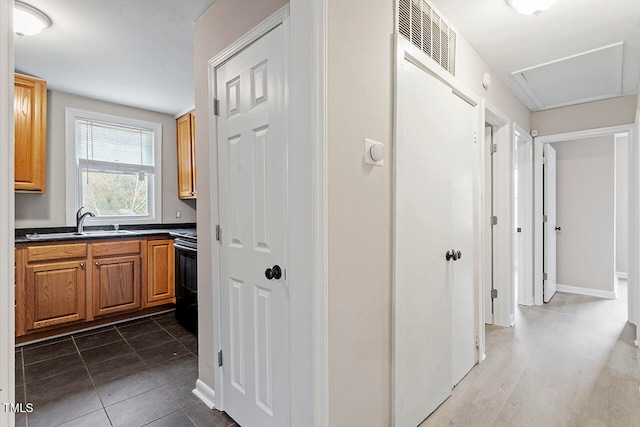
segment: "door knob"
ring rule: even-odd
[[[555,231],[561,231],[561,227],[557,226],[559,227],[555,227]]]
[[[265,271],[265,277],[269,280],[275,279],[277,280],[281,278],[282,276],[282,271],[280,266],[276,265],[275,265],[271,268],[267,268]]]
[[[452,249],[447,251],[445,257],[447,261],[453,259],[453,261],[455,261],[463,257],[461,251],[457,251],[454,249]]]

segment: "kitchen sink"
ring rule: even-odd
[[[55,240],[66,239],[77,239],[93,237],[104,237],[129,234],[133,234],[133,232],[126,230],[93,230],[89,231],[85,231],[81,233],[73,232],[54,233],[34,234],[26,234],[27,239],[35,241]]]

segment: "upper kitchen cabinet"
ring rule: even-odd
[[[15,148],[15,192],[45,193],[46,181],[46,119],[47,97],[46,81],[22,75],[16,74],[14,88],[14,112]]]
[[[177,134],[178,185],[179,199],[196,199],[196,178],[195,155],[195,115],[192,111],[178,118],[176,122]]]

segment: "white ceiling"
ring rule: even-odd
[[[41,10],[51,18],[53,24],[36,36],[15,37],[15,63],[16,71],[43,78],[51,89],[174,115],[194,105],[193,36],[193,23],[217,0],[26,0],[27,3]]]
[[[52,18],[53,25],[38,35],[15,39],[16,70],[48,80],[48,88],[170,114],[180,113],[194,104],[193,61],[193,22],[217,0],[27,0]],[[533,111],[555,106],[536,103],[512,73],[573,56],[619,42],[623,42],[621,87],[615,95],[636,93],[640,66],[640,0],[558,0],[554,6],[539,16],[523,16],[514,11],[505,0],[431,0],[434,4],[491,66],[500,79]],[[540,87],[554,87],[554,98],[561,99],[563,105],[585,102],[587,94],[610,92],[611,86],[619,83],[608,78],[582,85],[589,90],[582,93],[573,86],[561,84],[560,74],[571,75],[571,69],[561,69],[554,80],[554,72],[543,73],[546,80],[537,82]],[[603,75],[613,74],[593,72],[596,79]],[[586,67],[598,65],[587,61]],[[585,61],[579,61],[580,67],[585,67]],[[603,85],[600,90],[593,85]]]
[[[469,42],[485,60],[498,76],[532,111],[585,102],[595,93],[610,93],[612,86],[617,84],[617,92],[606,96],[636,94],[640,72],[640,2],[636,0],[558,0],[554,6],[538,16],[522,16],[509,6],[506,0],[430,0],[443,15]],[[600,57],[594,55],[589,58],[582,57],[579,61],[562,61],[567,67],[550,67],[535,77],[546,79],[537,82],[540,87],[552,88],[556,92],[552,104],[538,105],[511,73],[518,72],[623,41],[621,76],[607,70],[594,70],[601,66]],[[584,92],[569,84],[562,84],[562,79],[591,68],[594,79],[583,85]],[[560,99],[560,104],[553,104]]]

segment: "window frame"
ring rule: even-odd
[[[146,172],[153,171],[153,178],[150,183],[148,195],[149,215],[141,216],[129,216],[87,217],[85,225],[109,225],[118,224],[129,225],[162,223],[162,124],[148,121],[67,107],[65,111],[66,167],[66,226],[76,226],[76,212],[82,206],[80,182],[82,172],[86,168],[80,166],[80,162],[76,155],[76,120],[80,119],[108,123],[118,126],[148,129],[152,132],[154,166],[134,165],[91,160],[81,161],[91,169],[96,170],[131,172]],[[103,168],[95,168],[102,165]],[[107,167],[113,165],[112,169]]]

